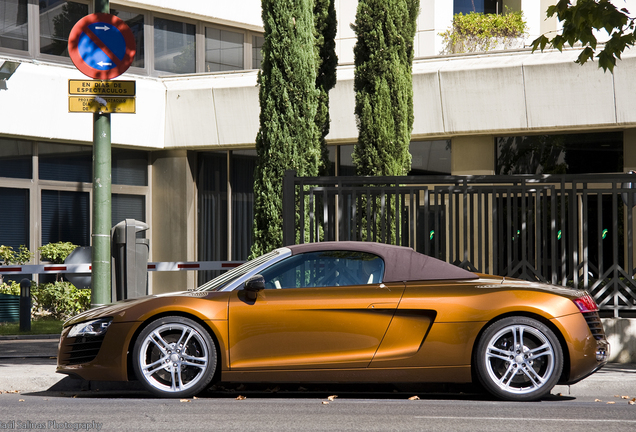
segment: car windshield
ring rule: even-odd
[[[262,264],[279,255],[281,253],[278,249],[256,258],[222,274],[197,288],[196,291],[220,291],[229,284]]]

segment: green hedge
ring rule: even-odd
[[[32,304],[32,319],[51,318],[58,320],[64,320],[90,308],[91,290],[79,290],[69,282],[61,281],[62,282],[45,283],[37,285],[33,284],[31,288]],[[20,295],[20,286],[18,282],[11,281],[0,285],[0,293],[16,295]]]

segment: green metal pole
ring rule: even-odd
[[[92,280],[91,307],[98,307],[111,302],[111,240],[110,236],[111,224],[111,131],[110,114],[96,113],[94,117],[93,144],[93,209],[92,232]],[[110,9],[108,0],[95,0],[95,13],[109,13]]]
[[[111,135],[110,114],[96,113],[94,117],[93,175],[93,212],[92,245],[92,284],[91,307],[97,307],[111,302],[111,243],[110,233],[112,224],[111,219]]]

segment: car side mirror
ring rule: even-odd
[[[244,289],[246,292],[247,297],[251,300],[256,300],[259,291],[263,290],[265,287],[265,280],[262,275],[258,274],[253,276],[246,280],[244,285]]]

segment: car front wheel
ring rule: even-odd
[[[133,353],[133,366],[137,378],[147,390],[158,396],[165,397],[191,397],[205,389],[211,381],[215,373],[217,362],[216,348],[208,332],[200,325],[194,321],[184,317],[173,316],[161,318],[152,322],[140,333],[135,343]]]
[[[560,344],[556,336],[547,326],[536,320],[525,317],[508,317],[491,324],[485,331],[480,340],[476,353],[476,364],[478,377],[483,386],[492,394],[501,399],[519,401],[536,400],[549,393],[556,384],[561,374],[563,365],[563,356]]]

